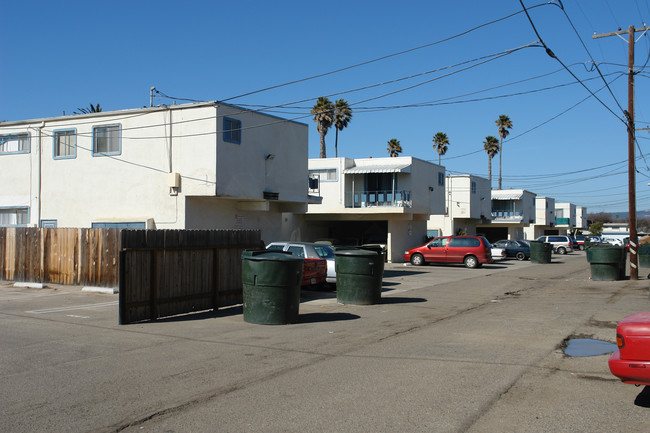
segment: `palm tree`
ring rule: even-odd
[[[96,106],[91,103],[88,108],[80,108],[76,109],[79,110],[72,113],[75,114],[86,114],[93,113],[102,112],[102,107],[101,109],[99,102]]]
[[[439,166],[441,163],[441,156],[445,154],[448,148],[449,140],[446,134],[442,132],[437,132],[433,138],[434,145],[433,148],[436,149],[439,156]]]
[[[352,110],[347,102],[343,99],[339,99],[334,106],[334,115],[333,124],[336,129],[335,148],[335,157],[338,157],[338,153],[337,149],[338,145],[338,132],[342,130],[347,127],[352,118]]]
[[[387,146],[388,153],[390,157],[398,157],[402,150],[399,140],[393,138],[388,141],[388,148]]]
[[[503,114],[495,121],[498,128],[498,134],[500,138],[499,155],[499,174],[498,189],[502,189],[502,172],[501,168],[502,154],[502,149],[503,139],[509,135],[509,131],[513,126],[512,122],[507,115]]]
[[[331,101],[326,97],[319,97],[311,112],[314,116],[314,120],[317,124],[317,130],[320,135],[320,158],[326,158],[326,153],[325,136],[332,125],[334,118],[334,107]]]
[[[497,138],[493,136],[487,136],[483,142],[484,146],[484,150],[488,153],[488,167],[489,175],[490,187],[491,189],[492,173],[491,160],[499,151],[499,143]]]

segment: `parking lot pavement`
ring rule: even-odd
[[[608,373],[606,355],[582,359],[565,357],[560,346],[571,335],[587,335],[614,341],[616,320],[648,304],[648,281],[591,282],[583,253],[553,258],[553,263],[546,265],[509,261],[473,270],[460,267],[386,265],[381,304],[368,306],[339,305],[331,292],[303,300],[298,323],[284,326],[251,325],[243,321],[240,307],[125,326],[117,325],[116,295],[89,294],[63,288],[54,296],[27,296],[44,292],[0,287],[0,297],[10,291],[13,298],[0,301],[0,346],[0,431],[91,431],[150,432],[221,431],[235,432],[406,431],[474,432],[515,431],[619,431],[623,424],[627,431],[645,431],[650,410],[634,404],[643,389],[622,384]]]

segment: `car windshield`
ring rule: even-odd
[[[335,256],[333,249],[331,247],[323,245],[319,245],[314,247],[314,248],[316,252],[319,257],[325,259],[330,258],[334,258]]]

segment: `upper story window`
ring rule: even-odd
[[[445,173],[443,172],[439,172],[438,175],[438,185],[440,186],[444,186],[445,184]]]
[[[55,130],[54,133],[53,154],[55,159],[76,158],[76,129],[70,129],[68,130]]]
[[[28,133],[18,133],[16,134],[12,134],[0,135],[0,154],[9,153],[28,153],[30,150],[30,137]]]
[[[476,182],[472,181],[471,184],[471,192],[472,194],[476,194],[477,190],[477,186]]]
[[[223,141],[229,142],[237,144],[241,144],[241,121],[235,119],[224,117],[223,122]]]
[[[331,182],[339,180],[337,174],[337,169],[333,168],[328,169],[315,169],[309,170],[309,178],[318,178],[321,182],[325,182],[329,181]]]
[[[102,155],[119,155],[121,152],[121,124],[116,124],[114,125],[106,125],[93,127],[93,156]]]

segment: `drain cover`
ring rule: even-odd
[[[617,350],[616,344],[600,340],[592,339],[570,339],[564,351],[566,355],[574,357],[581,357],[596,356],[611,353]]]

